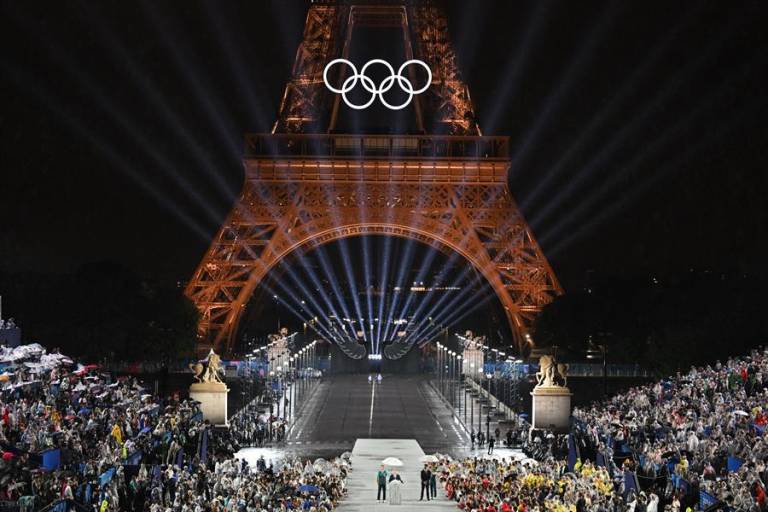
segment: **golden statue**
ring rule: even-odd
[[[189,366],[193,373],[193,378],[199,383],[223,383],[221,376],[223,370],[220,357],[211,349],[204,363],[199,361],[191,364]]]
[[[567,387],[567,378],[568,364],[560,364],[556,362],[554,357],[549,355],[542,355],[539,361],[539,371],[535,374],[537,381],[537,387]]]

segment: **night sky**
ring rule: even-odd
[[[768,110],[766,88],[768,53],[768,5],[764,2],[494,2],[481,0],[447,3],[451,32],[484,134],[511,135],[515,154],[509,185],[565,288],[578,286],[588,270],[631,276],[674,274],[692,268],[766,275],[768,224]],[[270,131],[301,35],[308,2],[289,0],[237,2],[2,2],[0,63],[0,270],[69,272],[86,262],[115,259],[141,274],[171,280],[187,280],[240,190],[242,133]]]

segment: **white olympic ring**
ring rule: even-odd
[[[368,108],[378,97],[383,105],[391,110],[401,110],[410,104],[414,96],[425,92],[432,83],[432,72],[426,63],[417,59],[412,59],[402,63],[396,74],[391,64],[381,59],[373,59],[366,63],[359,72],[353,63],[346,59],[340,58],[333,60],[326,65],[323,74],[323,79],[327,88],[334,93],[341,94],[346,105],[355,110],[362,110]],[[427,72],[428,77],[426,83],[422,88],[415,90],[411,82],[402,75],[403,70],[412,63],[422,66]],[[353,74],[345,79],[340,88],[333,87],[328,80],[329,69],[336,64],[345,64],[352,69]],[[356,104],[349,101],[346,94],[357,85],[358,79],[366,91],[372,94],[370,99],[362,104]],[[385,100],[384,94],[392,88],[396,81],[400,88],[408,95],[408,99],[400,105],[392,105]],[[384,78],[377,88],[372,79],[365,74],[367,69],[373,64],[382,64],[388,69],[390,76]]]

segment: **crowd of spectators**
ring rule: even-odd
[[[470,458],[459,461],[452,461],[446,458],[438,463],[436,469],[448,498],[456,501],[459,508],[468,512],[502,512],[541,510],[564,512],[580,508],[586,509],[613,511],[617,505],[613,481],[607,469],[587,462],[570,471],[566,462],[550,458],[544,461],[499,458],[493,459]]]
[[[80,365],[55,351],[49,354],[39,345],[27,345],[0,351],[0,439],[0,500],[7,510],[34,511],[53,504],[52,511],[59,512],[70,510],[184,512],[225,511],[269,511],[300,508],[312,511],[331,511],[342,495],[349,462],[342,459],[303,464],[299,461],[277,461],[278,467],[260,462],[253,468],[233,456],[239,447],[228,429],[218,429],[203,421],[197,402],[188,400],[160,399],[148,393],[135,378],[113,379],[94,365]]]
[[[0,318],[0,330],[7,329],[15,329],[17,326],[15,322],[14,318],[10,318],[7,320]]]
[[[623,460],[623,469],[635,471],[641,488],[657,492],[664,503],[680,502],[682,507],[696,507],[703,491],[711,498],[736,509],[766,509],[765,489],[768,448],[765,438],[765,430],[768,423],[768,351],[759,349],[744,357],[736,357],[709,366],[693,368],[688,372],[646,386],[635,388],[585,409],[574,410],[582,448],[605,454],[607,460]]]
[[[233,434],[239,443],[244,445],[261,447],[274,443],[282,442],[285,438],[287,425],[284,419],[276,415],[271,406],[269,412],[265,411],[264,404],[274,404],[281,399],[278,394],[270,390],[266,390],[262,394],[246,404],[243,408],[230,418],[230,424]]]
[[[621,512],[694,511],[711,507],[726,510],[763,511],[767,510],[765,483],[768,476],[768,446],[765,435],[768,424],[768,351],[761,348],[744,357],[736,357],[640,387],[634,388],[588,407],[574,409],[570,456],[563,455],[561,436],[546,435],[527,445],[526,452],[536,458],[522,461],[472,458],[461,461],[441,460],[437,468],[448,496],[467,512],[527,511],[532,510]]]

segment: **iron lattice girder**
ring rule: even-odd
[[[517,342],[521,344],[538,310],[562,290],[507,189],[510,144],[506,137],[480,137],[468,88],[460,76],[456,56],[448,38],[447,19],[431,0],[390,1],[318,0],[310,5],[303,35],[271,135],[247,135],[245,147],[245,184],[241,195],[189,283],[186,292],[200,310],[201,347],[205,342],[231,347],[244,306],[269,269],[293,251],[304,250],[346,237],[375,234],[415,239],[444,252],[461,254],[492,286],[504,307]],[[337,57],[347,58],[354,26],[399,26],[403,30],[405,59],[417,58],[426,62],[432,72],[432,83],[426,92],[413,100],[419,131],[430,133],[446,133],[452,136],[419,135],[415,136],[333,135],[340,98],[325,89],[322,74],[326,64]]]
[[[338,109],[338,100],[325,89],[322,78],[324,66],[334,58],[347,58],[354,27],[402,27],[407,59],[416,58],[423,60],[433,72],[432,85],[424,96],[414,103],[420,119],[419,127],[428,131],[453,134],[480,135],[469,91],[460,74],[456,56],[448,36],[448,22],[441,9],[429,2],[417,3],[393,2],[373,5],[362,2],[315,2],[309,8],[302,40],[297,51],[291,78],[286,86],[273,133],[303,133],[335,130],[335,116],[322,116]]]
[[[330,171],[322,176],[301,170],[317,164],[317,157],[311,160],[293,156],[294,166],[286,166],[280,156],[269,160],[259,156],[245,160],[246,180],[242,195],[212,244],[186,291],[202,312],[201,334],[211,337],[217,347],[223,343],[230,349],[242,311],[253,292],[272,267],[293,251],[310,249],[342,238],[372,234],[411,238],[447,253],[458,252],[490,283],[505,308],[516,339],[520,342],[539,309],[562,290],[511,197],[506,183],[499,179],[469,182],[451,179],[438,180],[433,176],[431,162],[425,162],[406,178],[381,182],[349,179],[349,170],[366,162],[336,157],[324,159]],[[466,160],[443,161],[450,167],[466,165]],[[381,162],[384,166],[396,166],[409,159]],[[497,162],[504,170],[505,177],[509,161]]]

